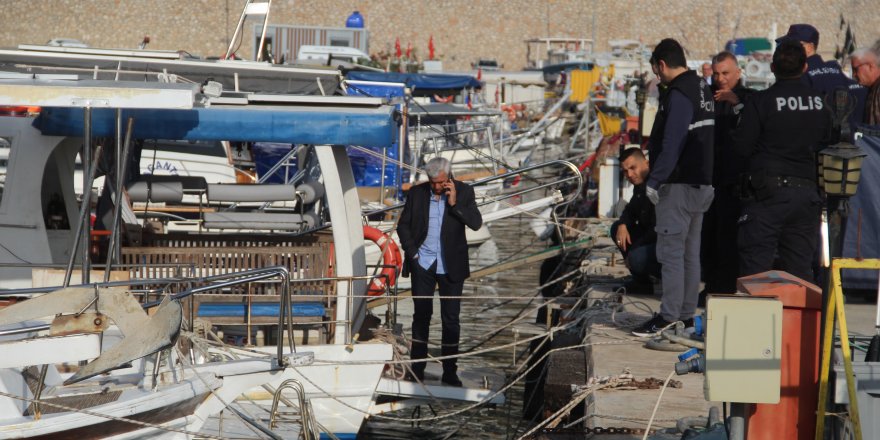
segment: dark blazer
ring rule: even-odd
[[[456,190],[456,204],[453,208],[447,204],[441,230],[441,244],[446,272],[450,280],[454,282],[462,281],[470,275],[467,243],[465,235],[465,226],[477,231],[482,225],[482,217],[476,205],[474,191],[470,186],[459,181],[453,180]],[[409,191],[397,230],[405,256],[401,275],[408,276],[410,266],[420,247],[426,238],[428,230],[428,222],[429,204],[432,193],[429,183],[426,182],[412,187]]]

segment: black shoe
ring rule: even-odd
[[[692,328],[696,325],[694,323],[694,319],[693,317],[685,320],[680,320],[683,322],[684,326],[685,329]]]
[[[671,324],[671,322],[667,321],[659,314],[655,313],[652,318],[632,331],[633,335],[641,337],[648,337],[657,335],[662,330]]]
[[[455,387],[461,387],[462,383],[455,373],[453,373],[448,375],[446,374],[443,375],[441,381],[444,384]]]
[[[412,372],[414,373],[407,372],[404,378],[405,381],[416,382],[424,382],[424,373],[422,372]]]

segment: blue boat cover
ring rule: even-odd
[[[405,96],[405,85],[400,83],[380,83],[365,81],[357,81],[355,82],[346,82],[345,87],[346,93],[350,96],[380,97],[386,99],[390,102],[395,101],[401,101]]]
[[[405,83],[410,88],[421,90],[442,90],[472,88],[481,88],[483,83],[474,77],[469,75],[426,74],[379,72],[350,71],[345,77],[350,80]]]
[[[246,317],[247,309],[247,303],[201,303],[199,307],[197,315],[201,317]],[[322,303],[316,302],[296,302],[291,305],[292,316],[297,317],[324,317],[325,309]],[[251,317],[277,317],[280,310],[279,302],[251,303]]]
[[[863,127],[860,131],[865,135],[855,142],[867,155],[862,162],[861,175],[856,194],[850,198],[849,207],[849,213],[844,234],[843,251],[843,257],[880,258],[880,126]],[[851,288],[876,290],[878,285],[878,272],[874,270],[865,270],[845,269],[843,275],[844,287]],[[861,237],[859,240],[859,228],[861,228]]]
[[[134,117],[133,137],[137,139],[222,140],[231,141],[274,142],[294,144],[391,146],[397,140],[398,126],[393,116],[394,107],[384,106],[375,109],[296,106],[268,106],[264,107],[213,107],[188,110],[123,110],[123,118]],[[33,125],[45,135],[70,136],[83,136],[83,108],[44,108]],[[92,109],[92,135],[96,137],[104,136],[115,137],[115,109]]]

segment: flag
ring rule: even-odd
[[[482,68],[480,67],[477,72],[476,78],[479,82],[481,80],[482,76]]]
[[[843,55],[847,55],[851,54],[854,50],[856,46],[856,44],[854,36],[849,25],[847,25],[843,50]]]
[[[406,58],[411,58],[412,48],[411,43],[408,43],[407,45],[406,54]]]
[[[400,58],[402,53],[401,52],[401,48],[399,38],[397,38],[395,44],[395,53],[397,58]]]
[[[429,39],[428,47],[429,51],[429,60],[434,60],[435,48],[433,41],[433,36],[431,35]]]

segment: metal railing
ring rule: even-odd
[[[291,354],[296,352],[296,346],[293,336],[292,288],[298,284],[310,284],[332,282],[347,282],[346,303],[346,315],[342,317],[338,316],[328,321],[321,321],[321,324],[343,324],[347,342],[351,342],[353,338],[352,334],[354,298],[367,297],[366,293],[355,295],[353,281],[364,280],[368,285],[373,279],[381,277],[386,279],[386,296],[390,291],[390,278],[385,274],[339,277],[323,277],[292,279],[288,269],[282,265],[203,277],[185,277],[153,278],[75,285],[71,285],[66,287],[110,287],[156,285],[160,284],[171,285],[184,283],[205,285],[165,295],[160,299],[143,301],[142,308],[147,309],[159,306],[166,298],[172,300],[182,300],[192,296],[240,285],[279,278],[280,290],[280,300],[276,336],[278,364],[284,366],[284,345],[289,346]],[[17,297],[30,296],[50,292],[64,288],[63,286],[48,286],[36,288],[8,290],[3,292],[4,296]],[[0,336],[19,334],[48,330],[50,325],[43,324],[8,330],[0,331]],[[189,312],[190,322],[193,323],[194,310],[191,305]],[[326,298],[327,294],[321,295],[301,295],[305,297],[317,297]],[[155,288],[147,292],[141,291],[145,298],[150,293],[156,293]]]

